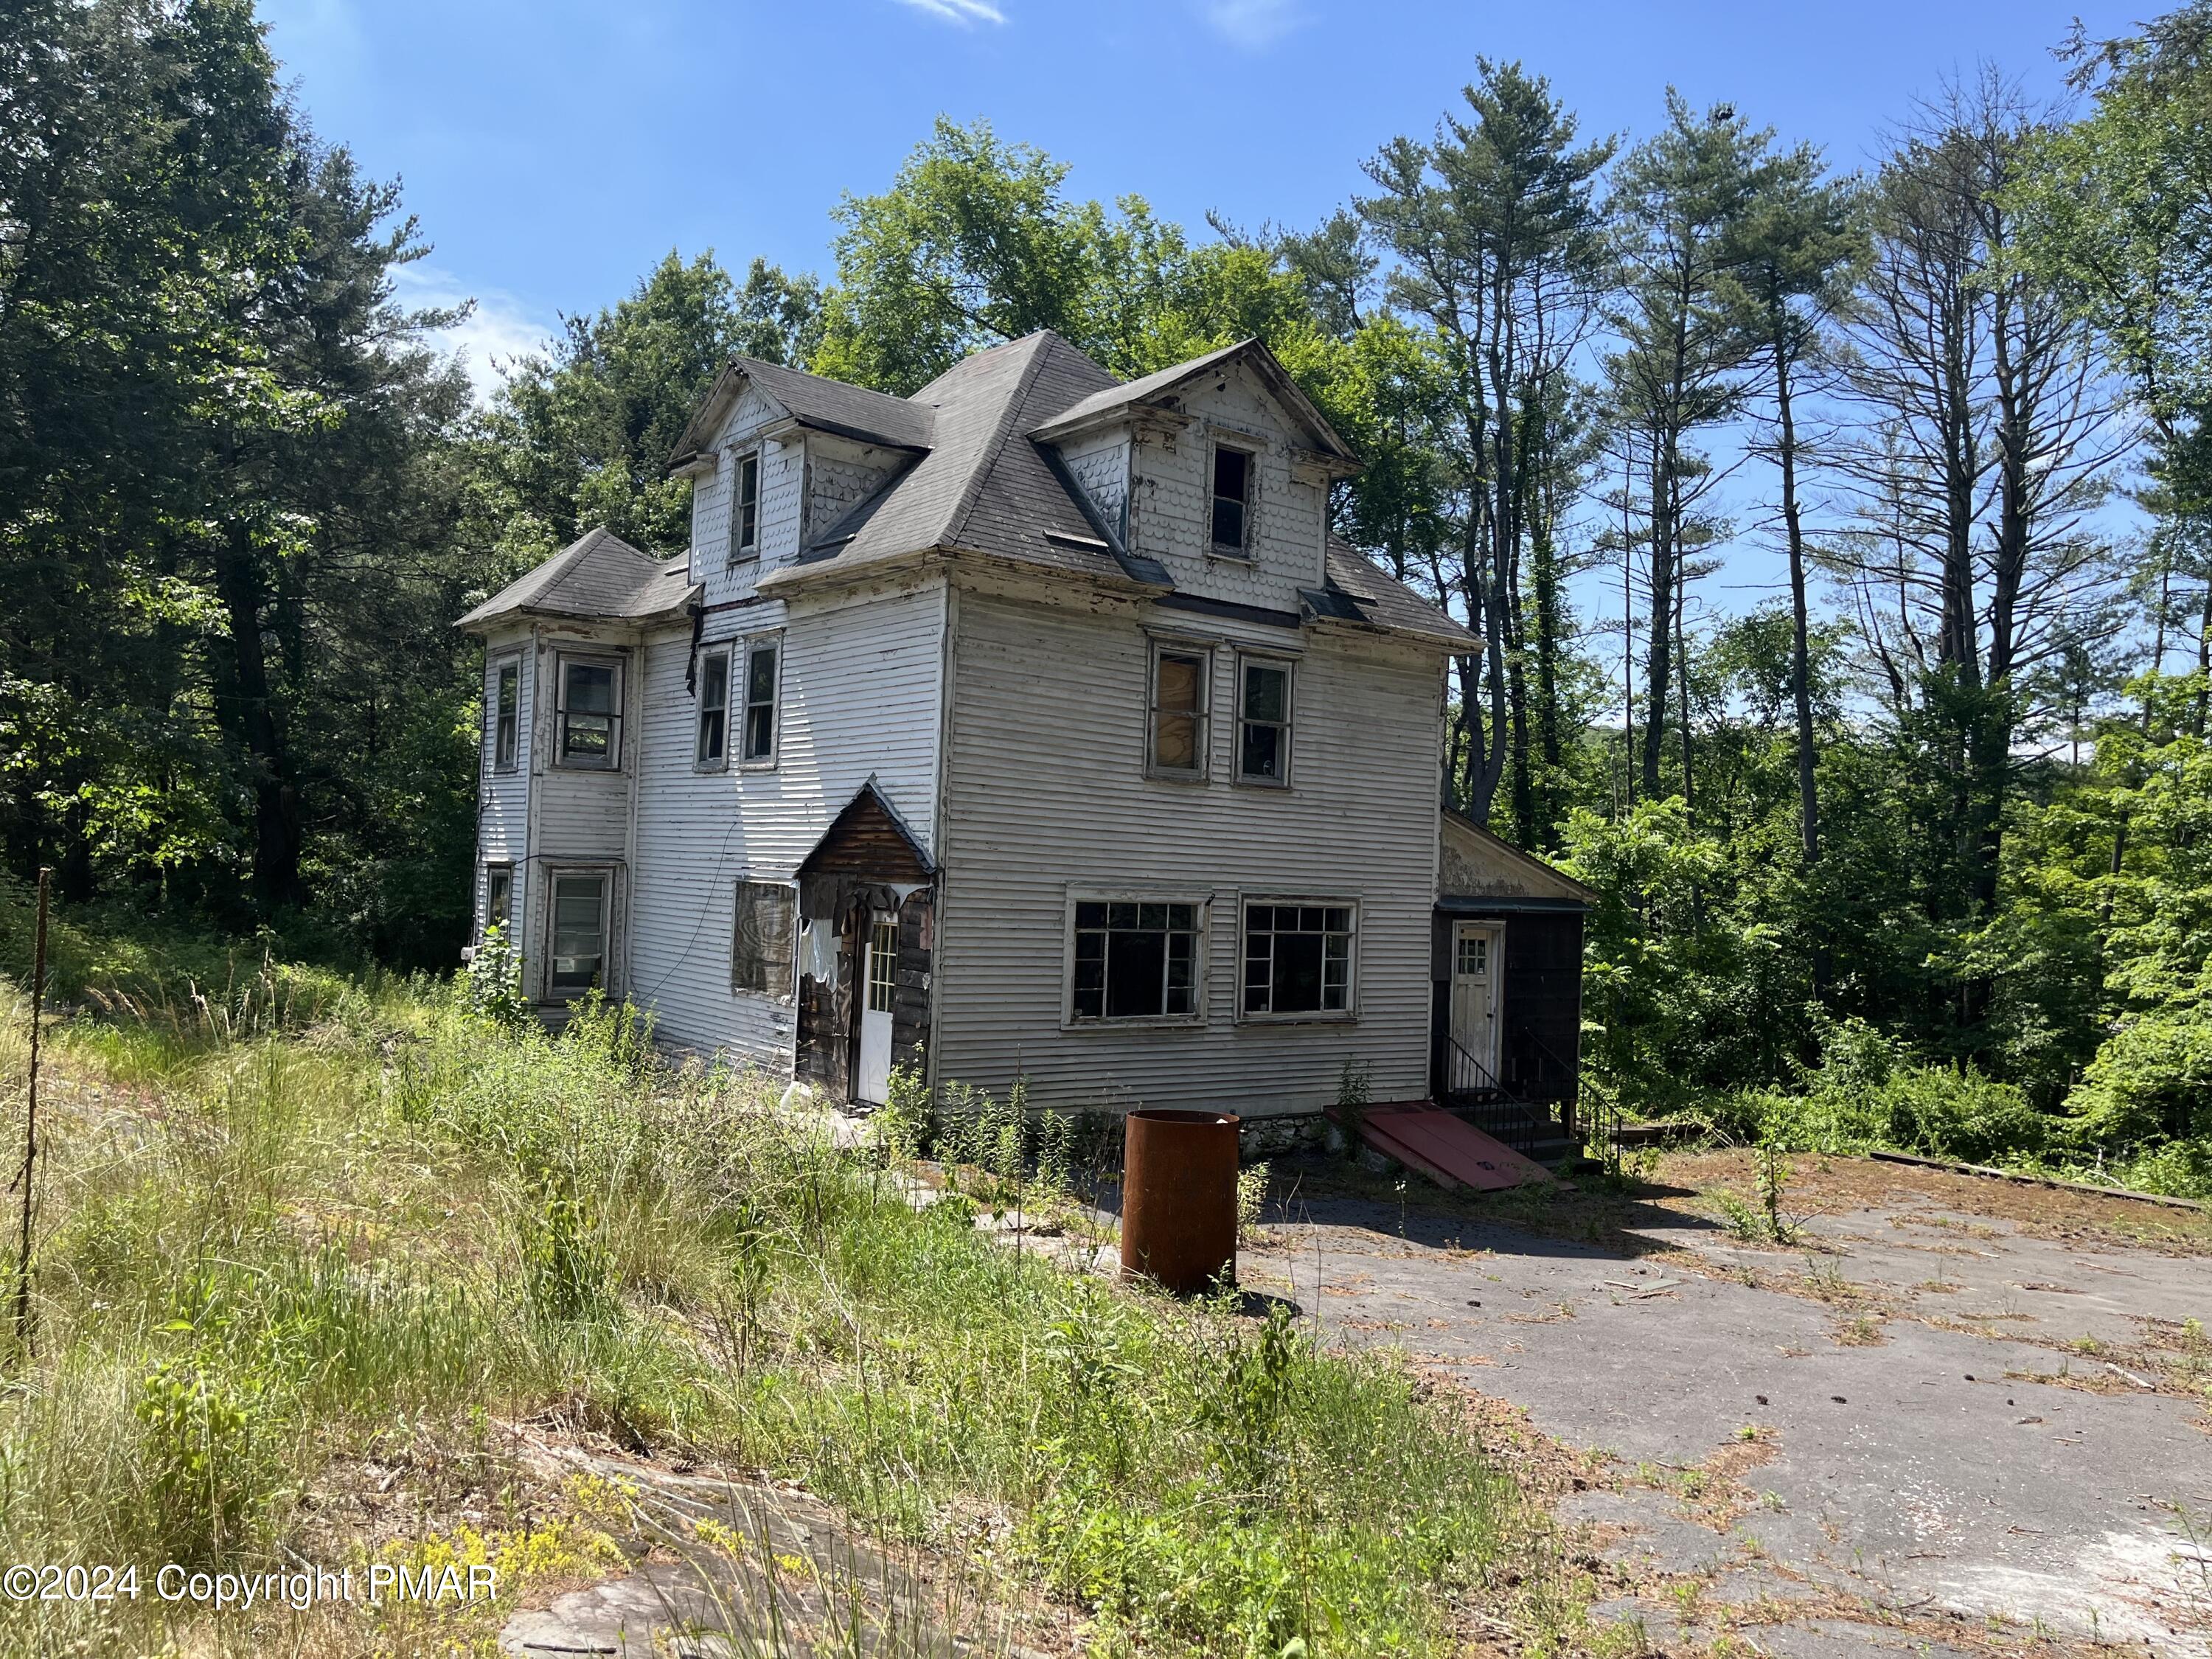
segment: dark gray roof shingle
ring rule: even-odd
[[[596,528],[459,617],[455,627],[476,632],[495,619],[517,613],[599,620],[634,621],[679,611],[693,592],[685,556],[658,561],[603,527]]]

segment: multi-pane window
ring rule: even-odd
[[[550,965],[548,988],[556,1000],[580,996],[604,982],[605,959],[605,913],[606,877],[603,874],[556,874],[552,883]]]
[[[726,765],[731,656],[727,649],[708,653],[701,661],[698,687],[697,724],[695,748],[695,763],[702,769],[719,769]]]
[[[1457,940],[1456,974],[1462,977],[1479,977],[1487,975],[1490,939],[1486,934],[1462,934]]]
[[[486,899],[483,922],[484,932],[498,927],[511,938],[513,879],[513,866],[495,863],[486,866]]]
[[[500,771],[513,771],[518,763],[519,744],[520,661],[510,658],[497,665],[495,699],[495,769]]]
[[[1071,1016],[1075,1021],[1195,1018],[1200,1011],[1199,968],[1201,907],[1195,902],[1127,900],[1079,900],[1075,904]]]
[[[1242,1010],[1255,1016],[1344,1013],[1351,1007],[1356,930],[1354,908],[1346,904],[1276,902],[1248,902],[1244,913]]]
[[[753,642],[746,652],[743,692],[741,760],[749,764],[773,763],[776,754],[777,702],[780,659],[779,642],[772,639]]]
[[[892,1012],[896,998],[897,947],[897,922],[892,916],[877,917],[872,927],[867,968],[867,1009],[874,1013]]]
[[[1292,670],[1289,664],[1247,659],[1240,660],[1237,775],[1239,781],[1286,786],[1290,776],[1292,701]]]
[[[732,562],[758,556],[760,457],[756,450],[737,458],[733,472],[731,511],[731,558]]]
[[[1160,647],[1153,653],[1150,728],[1150,769],[1156,775],[1201,779],[1206,771],[1207,737],[1207,700],[1210,658],[1204,651]]]
[[[558,759],[567,766],[611,769],[619,763],[619,672],[613,665],[580,660],[564,660],[562,671]]]
[[[1213,450],[1212,490],[1211,539],[1215,550],[1241,555],[1246,551],[1254,458],[1249,452],[1218,444]]]
[[[742,880],[737,885],[732,971],[732,989],[762,993],[786,1000],[792,995],[795,951],[796,889],[784,884]]]

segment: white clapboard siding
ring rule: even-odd
[[[514,866],[514,915],[524,915],[526,872],[529,852],[527,834],[530,774],[533,749],[532,723],[535,681],[533,654],[528,635],[511,629],[488,644],[483,678],[477,868],[475,874],[474,930],[480,936],[487,896],[486,865],[507,862]],[[501,773],[495,769],[497,677],[501,666],[509,661],[519,665],[517,760],[513,769]]]
[[[1297,588],[1321,585],[1325,547],[1322,485],[1293,480],[1284,413],[1248,367],[1235,365],[1220,391],[1210,375],[1183,400],[1193,423],[1177,434],[1172,448],[1158,438],[1136,448],[1129,534],[1135,550],[1162,561],[1182,592],[1285,611],[1297,610]],[[1212,453],[1216,435],[1256,453],[1256,483],[1247,526],[1250,558],[1211,556]]]
[[[1146,779],[1144,712],[1150,638],[1134,620],[1065,611],[963,591],[955,607],[941,927],[935,965],[938,1076],[1001,1091],[1020,1073],[1042,1104],[1230,1108],[1251,1114],[1312,1110],[1334,1102],[1346,1060],[1367,1067],[1375,1100],[1418,1097],[1426,1093],[1430,928],[1437,841],[1436,789],[1443,674],[1436,659],[1366,639],[1234,624],[1185,612],[1152,611],[1150,624],[1200,638],[1237,633],[1255,646],[1298,649],[1291,789],[1265,790],[1230,784],[1235,649],[1223,642],[1214,655],[1212,781],[1199,785]],[[1070,888],[1146,888],[1212,898],[1204,1027],[1062,1029]],[[1290,1024],[1237,1021],[1240,894],[1353,902],[1359,905],[1356,1020]]]
[[[782,653],[778,754],[774,769],[695,770],[696,703],[684,683],[691,647],[688,631],[654,635],[645,647],[644,787],[639,800],[628,980],[632,998],[654,1012],[664,1036],[699,1051],[723,1050],[787,1076],[793,1068],[795,1012],[793,1003],[731,990],[729,968],[736,882],[744,878],[786,880],[870,775],[926,844],[930,830],[937,757],[945,603],[941,586],[788,610],[781,602],[708,617],[701,650],[764,632],[781,634]],[[738,723],[733,700],[731,738],[734,756]]]

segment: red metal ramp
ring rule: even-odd
[[[1447,1188],[1463,1186],[1480,1190],[1499,1190],[1553,1179],[1550,1173],[1540,1164],[1429,1102],[1373,1106],[1363,1115],[1361,1137],[1380,1152],[1431,1177]]]

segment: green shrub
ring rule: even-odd
[[[214,1561],[253,1544],[262,1537],[279,1496],[283,1466],[274,1443],[280,1431],[278,1402],[264,1378],[233,1373],[216,1355],[197,1352],[157,1363],[138,1382],[133,1410],[142,1429],[147,1516],[160,1547],[171,1559],[187,1565]]]

